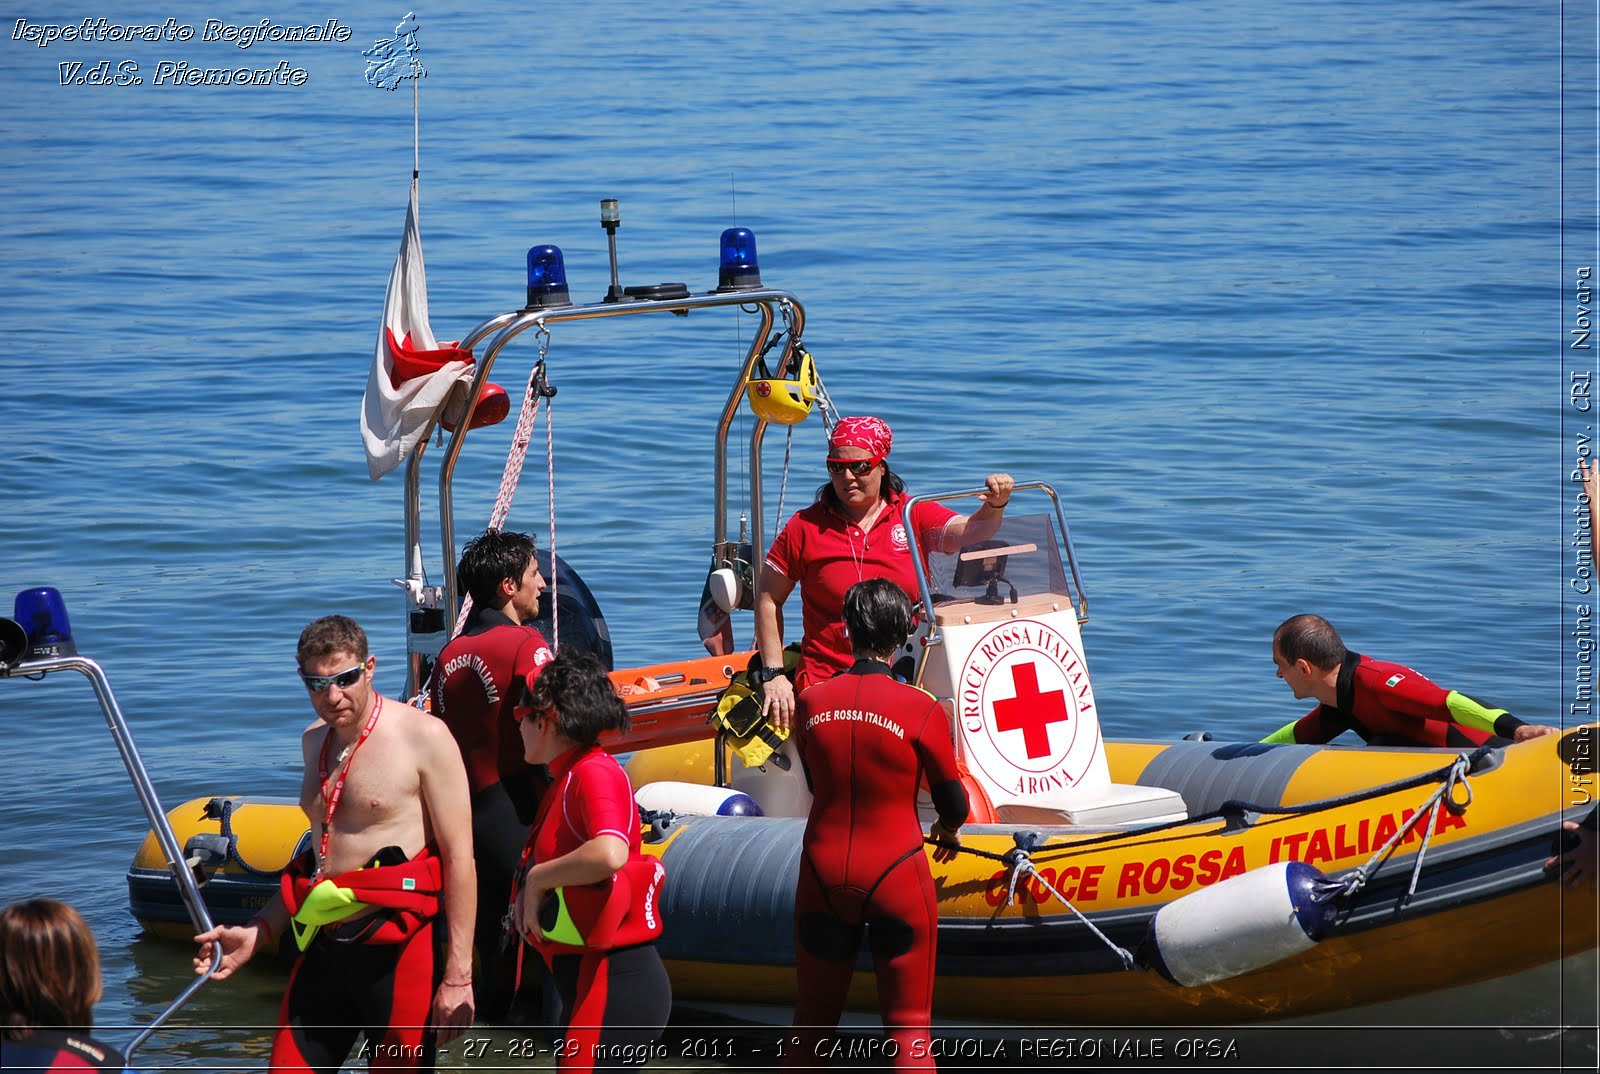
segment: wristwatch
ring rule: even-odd
[[[758,685],[763,685],[784,675],[784,669],[780,667],[759,666],[750,672],[749,676],[752,683]]]

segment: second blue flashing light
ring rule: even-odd
[[[527,255],[527,309],[538,309],[571,305],[563,258],[560,248],[553,245],[540,245],[529,248]]]
[[[758,289],[762,287],[754,235],[748,228],[735,227],[724,230],[721,236],[718,292],[742,291]]]

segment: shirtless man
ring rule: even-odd
[[[317,719],[301,735],[304,766],[300,803],[311,821],[311,853],[289,864],[277,896],[245,926],[220,926],[195,938],[204,948],[194,964],[198,973],[210,966],[213,940],[223,945],[216,979],[225,979],[292,927],[301,949],[280,1010],[270,1067],[338,1071],[362,1029],[367,1039],[361,1054],[376,1068],[432,1069],[436,1046],[462,1033],[473,1022],[472,943],[476,890],[467,781],[458,746],[440,720],[377,694],[371,682],[375,663],[360,625],[343,616],[328,616],[309,623],[299,640],[296,658]],[[440,967],[434,928],[442,911],[449,933]]]

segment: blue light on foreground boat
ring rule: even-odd
[[[571,305],[563,258],[559,247],[552,245],[540,245],[529,248],[527,256],[527,308],[534,309]]]
[[[724,230],[721,236],[721,251],[718,292],[758,289],[761,285],[760,274],[754,235],[748,228],[737,227]]]
[[[38,587],[20,592],[15,598],[14,617],[28,635],[28,658],[39,658],[76,655],[76,651],[64,602],[58,590],[51,587]]]

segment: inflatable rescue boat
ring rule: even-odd
[[[995,537],[952,554],[921,554],[909,518],[916,502],[971,499],[980,489],[910,499],[903,522],[919,577],[921,624],[895,671],[944,702],[975,813],[954,861],[931,862],[940,913],[935,1015],[947,1019],[1032,1023],[1211,1023],[1287,1017],[1359,1005],[1510,974],[1596,946],[1594,896],[1567,891],[1544,869],[1563,821],[1584,815],[1596,794],[1594,725],[1520,744],[1467,751],[1195,741],[1121,741],[1104,739],[1082,635],[1088,607],[1061,500],[1046,482],[1019,482],[1016,505]],[[678,1001],[793,1002],[793,901],[809,791],[792,745],[754,720],[734,623],[751,609],[765,536],[760,465],[749,465],[747,497],[729,496],[730,428],[748,397],[756,418],[745,451],[758,463],[769,421],[796,422],[832,406],[802,339],[805,309],[792,294],[762,286],[752,235],[729,229],[718,289],[693,295],[680,283],[613,289],[612,301],[573,306],[555,247],[531,250],[529,304],[481,323],[450,354],[478,355],[433,420],[451,430],[439,467],[439,585],[427,581],[420,492],[430,424],[406,461],[405,535],[408,695],[420,694],[459,614],[451,483],[463,441],[505,394],[486,379],[508,345],[531,328],[539,342],[520,419],[531,432],[552,392],[551,329],[587,319],[736,307],[755,318],[750,342],[717,425],[713,558],[698,616],[706,655],[611,673],[632,692],[633,730],[607,746],[628,755],[648,851],[666,864],[661,947]],[[221,792],[182,804],[167,814],[213,918],[242,923],[270,899],[285,864],[311,844],[310,824],[295,802]],[[545,636],[612,657],[600,607],[570,564],[552,552],[544,565],[558,580],[540,610]],[[131,910],[148,929],[188,937],[190,916],[154,836],[140,849],[127,876]],[[856,975],[851,1006],[874,1009],[872,975]],[[500,500],[509,505],[521,456],[508,461]]]

